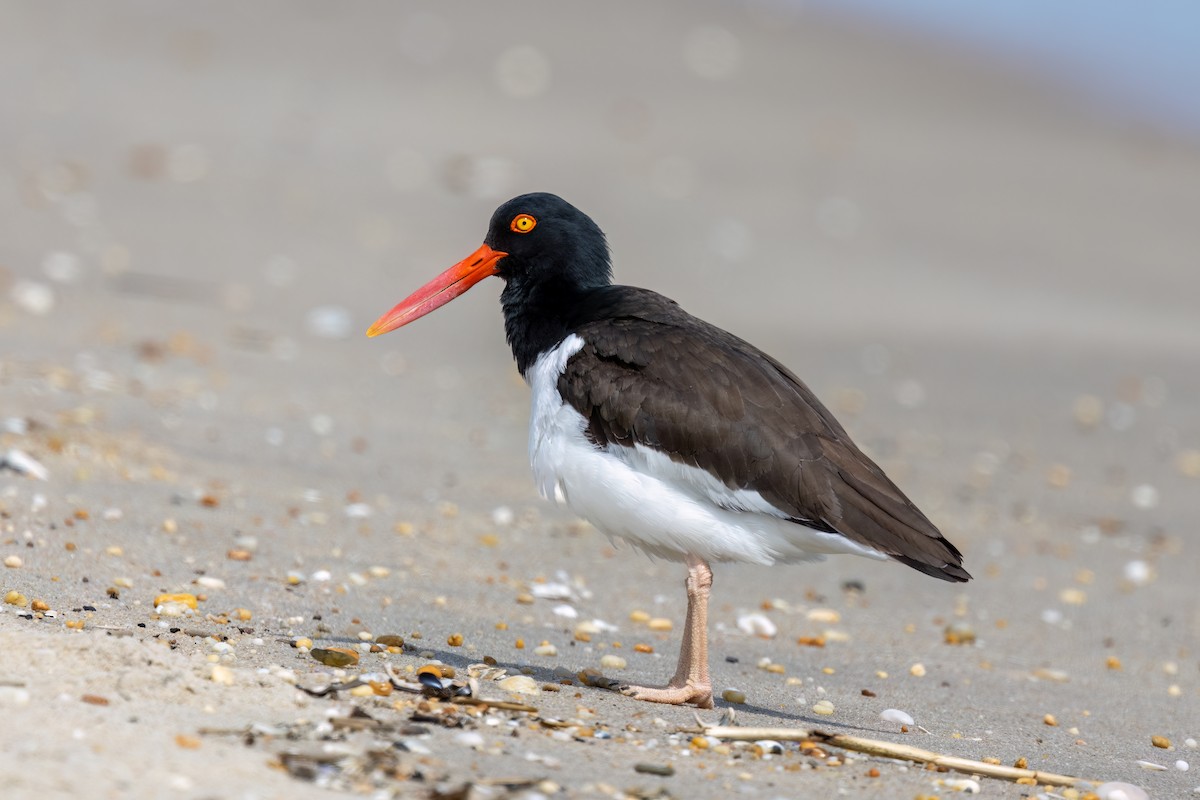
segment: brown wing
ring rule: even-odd
[[[674,303],[651,292],[639,292],[631,302],[627,289],[617,306],[594,310],[596,317],[575,327],[585,346],[569,360],[557,386],[564,399],[589,421],[588,436],[598,445],[637,443],[662,452],[673,460],[711,472],[731,489],[754,490],[793,521],[841,535],[873,548],[926,573],[949,581],[966,581],[970,576],[961,566],[961,554],[874,463],[860,451],[834,417],[796,376],[770,357],[735,336],[684,313]]]

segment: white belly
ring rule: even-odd
[[[623,539],[656,556],[682,561],[689,554],[709,560],[765,564],[821,559],[825,554],[846,553],[884,559],[882,554],[839,535],[821,532],[790,521],[755,491],[729,489],[702,469],[674,463],[668,456],[648,448],[613,445],[599,449],[585,437],[586,419],[561,399],[556,385],[568,359],[582,348],[584,341],[573,333],[556,348],[542,355],[526,373],[532,392],[529,452],[534,476],[542,496],[563,503],[610,537]]]

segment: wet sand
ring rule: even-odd
[[[486,655],[540,687],[619,655],[618,680],[661,682],[672,672],[684,615],[683,569],[618,546],[537,497],[524,456],[528,396],[505,345],[493,282],[411,328],[368,342],[360,332],[406,293],[477,246],[493,207],[520,191],[553,190],[590,213],[609,235],[619,281],[656,289],[777,356],[807,380],[861,443],[964,552],[975,582],[951,587],[894,564],[846,557],[801,567],[718,566],[711,613],[714,685],[744,692],[738,722],[847,732],[961,756],[1143,786],[1152,797],[1182,797],[1200,782],[1174,762],[1200,763],[1200,617],[1195,598],[1200,480],[1199,272],[1200,148],[1075,106],[1066,98],[965,58],[812,17],[725,5],[611,3],[586,20],[559,4],[414,9],[376,3],[338,14],[317,4],[261,5],[221,16],[139,2],[83,7],[46,3],[9,10],[0,38],[1,155],[11,190],[0,194],[0,443],[42,464],[49,477],[0,472],[0,592],[19,602],[0,604],[0,769],[7,797],[296,797],[338,791],[416,796],[475,781],[472,797],[553,795],[906,797],[950,793],[942,774],[852,755],[838,766],[789,744],[782,756],[691,745],[692,710],[648,705],[576,683],[507,698],[539,709],[448,715],[407,695],[310,697],[335,674],[292,643],[369,649],[372,636],[404,636],[404,653],[364,653],[346,676],[411,670],[438,658],[462,674]],[[162,615],[154,602],[164,592],[200,595],[196,614]],[[738,619],[761,612],[778,628],[772,639],[741,633]],[[1037,788],[984,779],[988,797],[1030,797]],[[919,727],[904,734],[879,714],[903,709]],[[666,632],[630,618],[636,612],[674,622]],[[674,766],[670,777],[634,771],[637,763]],[[356,708],[374,721],[344,722]]]

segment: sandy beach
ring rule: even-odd
[[[0,793],[6,798],[583,797],[948,797],[977,783],[986,797],[1083,797],[1085,791],[982,778],[810,745],[735,744],[697,736],[694,709],[643,704],[579,681],[589,667],[619,681],[664,682],[674,667],[684,615],[683,568],[617,545],[537,495],[526,458],[528,395],[505,342],[494,280],[412,327],[368,341],[365,327],[414,288],[476,248],[498,203],[524,191],[554,191],[589,213],[607,233],[618,281],[655,289],[776,356],[806,380],[862,445],[964,553],[974,581],[958,587],[893,564],[843,557],[800,567],[717,566],[710,620],[715,689],[731,698],[700,718],[881,739],[955,756],[1140,787],[1153,799],[1200,793],[1200,541],[1200,269],[1200,144],[1080,106],[1062,93],[956,52],[765,4],[614,2],[583,12],[566,4],[258,4],[226,10],[132,1],[89,6],[47,2],[8,7],[0,34],[0,161],[0,455]],[[391,688],[385,670],[410,683],[421,666],[440,661],[463,680],[486,660],[505,675],[482,674],[476,694],[500,706],[460,705]],[[357,663],[331,667],[309,650],[354,650]]]

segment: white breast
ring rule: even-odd
[[[765,564],[821,559],[825,553],[848,553],[883,559],[885,555],[836,534],[818,531],[785,519],[785,515],[753,490],[731,490],[705,470],[674,462],[663,453],[640,446],[630,448],[614,444],[602,449],[590,443],[584,433],[588,420],[563,401],[556,386],[568,360],[584,346],[584,340],[573,333],[555,348],[543,354],[526,373],[532,392],[529,452],[535,480],[542,496],[565,504],[610,537],[625,540],[654,555],[680,561],[689,553],[710,560]]]

